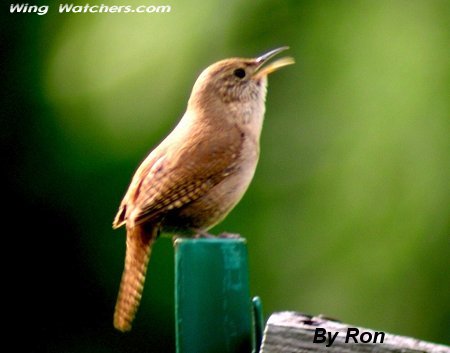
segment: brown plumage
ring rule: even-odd
[[[140,302],[144,284],[147,267],[151,252],[151,247],[156,237],[157,227],[149,227],[145,230],[143,226],[135,226],[127,231],[127,248],[125,260],[125,266],[120,287],[114,315],[114,326],[122,331],[127,331],[131,329],[131,325]]]
[[[202,234],[225,218],[244,194],[253,176],[259,156],[259,140],[264,115],[267,75],[279,68],[293,63],[292,58],[283,58],[266,66],[262,66],[269,59],[287,47],[272,51],[256,59],[227,59],[214,64],[203,71],[194,85],[186,112],[174,130],[150,153],[137,170],[125,195],[113,224],[114,229],[126,224],[127,234],[125,265],[114,315],[114,326],[121,331],[129,331],[140,301],[152,245],[161,231],[185,235]]]

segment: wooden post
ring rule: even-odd
[[[426,353],[450,353],[450,347],[418,340],[413,338],[398,336],[375,330],[352,326],[319,316],[315,317],[293,312],[281,312],[271,315],[266,325],[263,338],[261,353],[290,353],[313,352],[335,353],[370,352],[381,353],[385,352]]]

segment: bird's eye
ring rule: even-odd
[[[241,79],[245,77],[246,75],[246,73],[244,69],[240,68],[237,69],[233,71],[235,72],[233,72],[235,76]]]

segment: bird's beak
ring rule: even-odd
[[[254,75],[255,78],[260,78],[269,74],[285,66],[290,65],[296,63],[292,57],[284,57],[277,60],[265,66],[263,65],[266,63],[273,57],[283,51],[284,51],[290,48],[286,46],[272,50],[266,53],[255,59],[257,66]]]

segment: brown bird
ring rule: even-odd
[[[123,199],[112,227],[117,228],[125,224],[127,231],[125,265],[114,315],[114,327],[121,331],[129,331],[139,305],[152,246],[161,231],[190,236],[207,236],[207,230],[222,221],[242,197],[253,177],[259,156],[259,143],[265,109],[267,75],[280,68],[295,63],[291,57],[285,57],[266,65],[268,60],[289,47],[281,47],[253,59],[235,58],[223,60],[213,64],[202,72],[195,83],[184,115],[176,127],[147,157],[138,168]]]

